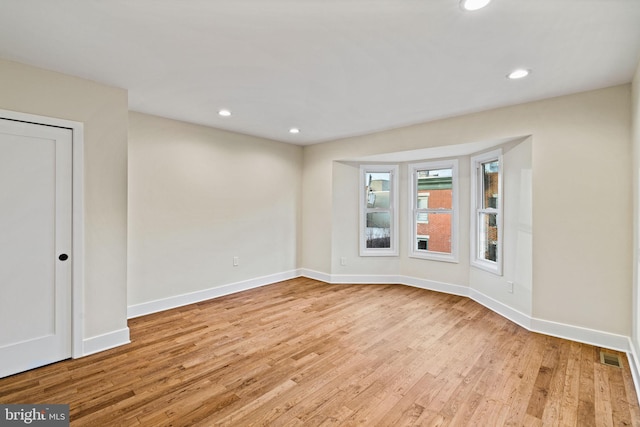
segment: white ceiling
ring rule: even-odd
[[[456,115],[629,82],[640,59],[640,0],[495,0],[480,11],[464,12],[455,0],[0,0],[0,57],[94,80],[129,90],[129,107],[133,110],[302,145],[373,132]],[[531,68],[533,72],[526,80],[509,81],[504,76],[515,67]],[[229,108],[234,114],[226,119],[216,114],[220,108]],[[289,135],[289,127],[300,127],[301,134]]]

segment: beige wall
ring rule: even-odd
[[[0,109],[76,121],[84,123],[85,271],[84,298],[84,338],[96,337],[126,328],[126,303],[127,164],[127,91],[106,86],[89,81],[0,59]]]
[[[632,176],[633,190],[633,255],[631,259],[633,266],[633,285],[634,289],[633,306],[633,312],[632,343],[635,348],[636,356],[640,355],[640,64],[638,64],[632,85],[632,141],[633,149],[632,162],[633,172]],[[640,363],[637,359],[636,363]]]
[[[439,152],[438,157],[424,157],[424,152],[401,154],[404,159],[413,156],[411,160],[400,162],[399,209],[399,257],[360,257],[358,247],[358,195],[359,161],[337,161],[333,163],[332,185],[332,239],[331,274],[338,275],[381,275],[402,276],[470,287],[526,315],[531,315],[532,227],[531,178],[532,138],[528,137],[505,143],[494,142],[492,147],[501,149],[503,154],[504,197],[507,202],[504,211],[504,274],[499,276],[470,266],[469,234],[471,213],[470,174],[471,156],[467,155],[454,156],[458,159],[458,192],[459,210],[458,232],[459,262],[453,263],[420,259],[409,257],[411,220],[409,209],[409,164],[444,158],[460,149],[456,146]],[[506,291],[507,282],[514,282],[514,293]],[[469,148],[465,151],[473,150],[484,151],[479,148]],[[343,257],[347,265],[340,265]]]
[[[299,256],[300,208],[302,154],[301,147],[138,113],[132,111],[129,116],[129,270],[128,305],[140,304],[297,269]],[[239,266],[233,267],[233,256],[240,258]]]
[[[436,270],[421,269],[416,260],[403,258],[375,263],[353,257],[344,272],[338,262],[343,252],[357,248],[357,219],[333,201],[352,198],[356,188],[340,185],[354,178],[353,168],[340,160],[386,153],[531,135],[532,229],[531,316],[538,318],[630,336],[633,313],[633,246],[632,213],[632,182],[637,182],[640,146],[638,72],[633,87],[626,85],[561,97],[307,147],[303,148],[136,113],[127,114],[127,91],[0,59],[0,108],[85,123],[85,339],[126,328],[127,284],[127,158],[129,154],[129,305],[303,267],[324,273],[383,274],[406,274],[474,287],[473,277],[451,265]],[[336,235],[356,237],[348,243],[338,243]],[[232,256],[240,256],[240,266],[232,267]],[[640,335],[636,327],[633,336],[637,349]],[[493,285],[478,282],[485,293]],[[518,310],[519,301],[503,301]],[[127,151],[128,120],[130,124],[130,147]],[[633,174],[630,160],[633,142],[634,152]],[[634,108],[633,139],[631,104]]]
[[[532,217],[533,213],[532,198],[532,156],[533,138],[529,137],[515,145],[510,144],[503,147],[503,198],[504,202],[503,223],[503,274],[499,276],[476,268],[469,268],[469,286],[485,295],[510,307],[528,316],[532,316],[532,309],[533,285],[532,280],[533,258],[533,230]],[[513,284],[513,294],[506,290],[509,281]],[[467,217],[463,216],[463,220],[470,217],[470,211]],[[460,241],[464,245],[468,239]]]
[[[615,87],[556,98],[357,137],[305,147],[303,175],[303,255],[301,267],[325,273],[335,273],[334,257],[340,257],[332,246],[331,232],[334,228],[334,211],[341,209],[332,205],[335,176],[349,174],[341,165],[334,176],[335,161],[370,155],[531,135],[533,210],[531,315],[536,318],[629,336],[631,323],[631,220],[630,109],[631,85]],[[451,274],[439,273],[439,280],[455,284],[461,277],[453,270]],[[429,270],[425,268],[421,278],[431,279]],[[364,270],[352,273],[369,274]]]

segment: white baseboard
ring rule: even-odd
[[[133,318],[255,288],[302,276],[332,284],[398,284],[467,297],[530,331],[627,353],[637,395],[640,396],[640,361],[633,343],[629,337],[591,329],[535,318],[512,308],[470,287],[406,276],[388,275],[334,275],[303,268],[275,274],[172,297],[129,306],[127,312],[128,318]],[[126,328],[118,331],[84,340],[84,356],[118,346],[129,342],[129,330]]]
[[[419,288],[429,290],[466,297],[470,297],[470,288],[466,286],[455,285],[447,283],[407,276],[398,276],[398,279],[396,283]]]
[[[529,330],[547,335],[579,342],[609,349],[625,352],[629,352],[629,337],[587,328],[565,324],[534,318],[532,318]]]
[[[130,343],[129,327],[114,331],[105,334],[83,339],[83,349],[82,356],[86,356],[106,350]]]
[[[470,298],[500,315],[508,319],[522,327],[528,330],[532,330],[531,325],[532,318],[526,314],[521,312],[480,292],[474,289],[471,289]]]
[[[373,284],[382,283],[400,284],[430,290],[462,296],[470,298],[500,315],[531,331],[592,345],[628,353],[631,349],[629,337],[581,327],[534,318],[508,306],[470,287],[423,279],[407,276],[379,275],[333,275],[306,269],[300,269],[300,275],[333,284],[340,283],[354,284],[359,283],[369,283]],[[640,366],[636,366],[638,370],[640,373]]]
[[[166,310],[203,301],[214,298],[239,292],[255,288],[298,277],[302,274],[297,270],[292,270],[286,272],[265,276],[203,290],[138,304],[132,305],[127,308],[127,316],[129,319]]]
[[[337,275],[335,274],[330,276],[331,278],[331,283],[352,284],[398,284],[398,276],[394,275]]]
[[[299,269],[299,275],[305,277],[327,283],[337,283],[332,280],[332,275],[308,269]]]
[[[627,352],[627,356],[631,371],[635,388],[636,394],[640,402],[640,359],[638,359],[638,353],[636,347],[630,337],[629,339],[629,351]]]

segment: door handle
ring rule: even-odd
[[[62,261],[66,261],[69,258],[68,255],[63,253],[59,255],[58,259]]]

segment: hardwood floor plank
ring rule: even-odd
[[[569,345],[566,356],[566,372],[565,370],[563,393],[561,399],[560,406],[559,425],[577,426],[577,413],[579,401],[580,369],[581,344],[573,342]]]
[[[610,400],[611,394],[608,378],[609,373],[605,371],[608,367],[600,364],[594,365],[595,397],[595,402],[596,424],[599,426],[613,426],[613,416],[611,402]]]
[[[470,299],[398,285],[332,285],[305,278],[300,278],[130,320],[131,344],[76,360],[68,360],[0,380],[1,403],[70,403],[71,426],[382,426],[579,426],[632,425],[640,427],[640,410],[626,357],[621,368],[600,365],[596,347],[528,332]]]
[[[630,426],[638,424],[633,422],[633,417],[630,408],[625,388],[623,376],[624,362],[627,356],[618,352],[623,368],[608,367],[608,375],[610,390],[610,398],[612,402],[612,408],[613,426]]]
[[[476,410],[468,418],[467,424],[470,425],[497,426],[501,426],[506,425],[506,422],[510,407],[501,401],[492,399],[482,398]]]
[[[594,371],[597,355],[597,351],[595,347],[585,346],[583,345],[581,351],[580,387],[579,391],[578,414],[578,425],[587,427],[596,426],[595,397],[595,386]]]
[[[545,350],[537,376],[535,381],[534,388],[527,410],[527,414],[542,420],[542,417],[547,406],[547,402],[550,392],[550,386],[558,360],[559,353],[557,344],[554,339],[548,338]]]

